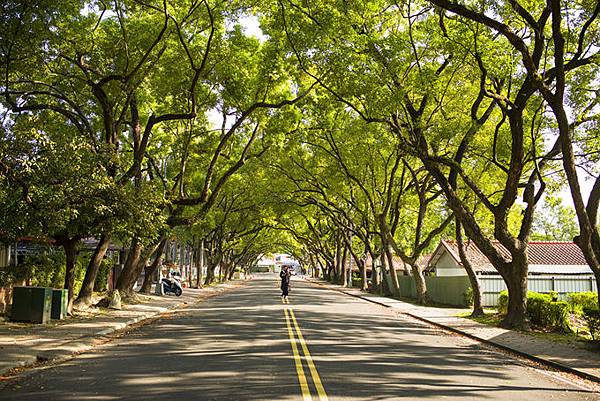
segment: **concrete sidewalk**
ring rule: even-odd
[[[99,313],[91,314],[80,314],[61,321],[52,320],[49,324],[42,325],[4,321],[0,321],[0,376],[4,375],[14,368],[31,366],[39,362],[67,360],[75,354],[88,350],[101,341],[103,337],[139,322],[156,316],[167,311],[183,307],[240,286],[245,281],[235,281],[199,289],[185,288],[181,297],[169,296],[162,296],[139,294],[144,298],[143,302],[136,304],[124,304],[122,310],[114,310],[102,309]]]
[[[376,295],[352,288],[346,288],[318,279],[309,278],[308,280],[337,291],[375,303],[392,309],[398,312],[443,328],[501,348],[520,355],[532,360],[543,363],[564,371],[570,372],[593,381],[600,382],[600,354],[583,349],[573,345],[559,343],[546,340],[527,334],[487,325],[465,318],[457,317],[458,314],[471,311],[470,309],[458,308],[445,308],[417,305],[386,297]]]

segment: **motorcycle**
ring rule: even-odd
[[[162,278],[161,281],[163,292],[165,295],[171,293],[177,296],[181,296],[182,294],[182,288],[181,284],[177,279],[173,278]]]

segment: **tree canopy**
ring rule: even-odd
[[[112,2],[71,0],[60,2],[3,2],[0,24],[1,101],[0,172],[0,233],[5,242],[28,236],[46,238],[67,252],[67,273],[73,269],[79,240],[91,236],[101,239],[90,260],[79,300],[88,303],[96,275],[109,241],[117,241],[130,250],[117,288],[128,293],[144,268],[156,268],[169,238],[207,250],[210,283],[217,265],[226,279],[238,268],[248,268],[263,254],[283,249],[332,280],[345,283],[352,278],[348,263],[360,268],[363,288],[368,289],[366,259],[383,274],[371,276],[371,285],[401,296],[398,274],[414,277],[420,302],[428,302],[421,261],[441,237],[461,237],[462,230],[490,260],[509,288],[509,306],[504,325],[527,328],[526,303],[528,256],[529,239],[575,240],[600,281],[600,238],[597,225],[600,188],[598,161],[599,3],[594,1],[466,1],[426,0],[342,2],[282,0],[258,3],[235,0],[120,0]],[[594,183],[590,194],[581,193],[581,173],[589,175]],[[239,21],[253,21],[264,34],[258,39]],[[568,190],[574,210],[557,201]],[[65,286],[73,293],[72,275],[67,274]]]

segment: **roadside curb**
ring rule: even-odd
[[[535,356],[494,341],[480,337],[453,327],[429,319],[406,311],[396,310],[399,313],[448,331],[503,350],[507,352],[558,370],[573,374],[582,378],[595,382],[600,383],[600,376],[595,375],[551,360]],[[305,281],[316,284],[331,290],[381,306],[391,309],[396,309],[389,305],[359,294],[351,293],[342,289],[333,287],[329,283],[325,283],[304,278]]]
[[[144,323],[160,315],[191,305],[202,302],[243,285],[250,280],[246,280],[239,284],[226,283],[223,287],[218,287],[206,294],[201,294],[195,299],[191,301],[182,301],[168,307],[157,307],[156,310],[150,311],[131,318],[123,322],[117,323],[108,328],[73,339],[59,345],[57,349],[52,351],[41,352],[36,355],[28,355],[17,361],[11,366],[0,369],[0,379],[4,376],[5,379],[29,374],[29,370],[34,371],[35,368],[44,367],[45,365],[61,363],[72,359],[78,355],[95,347],[101,342],[111,335],[124,331],[133,326],[139,323]]]

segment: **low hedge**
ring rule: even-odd
[[[570,328],[568,319],[570,311],[570,305],[564,301],[554,301],[555,294],[545,294],[528,291],[527,296],[527,310],[530,321],[539,326],[549,329],[561,329],[570,332]],[[500,294],[498,309],[501,313],[506,313],[508,308],[508,291],[504,290]]]
[[[594,341],[598,340],[598,334],[600,334],[600,311],[597,306],[593,308],[583,308],[582,312],[587,324],[590,335]]]
[[[508,290],[504,290],[500,292],[499,297],[497,308],[500,313],[505,314],[507,313],[508,307]]]
[[[571,307],[571,312],[574,313],[582,314],[585,309],[598,309],[598,294],[595,292],[579,292],[575,293],[570,293],[567,295],[569,303]]]

